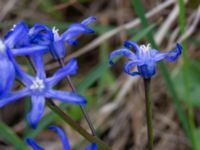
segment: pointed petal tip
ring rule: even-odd
[[[128,49],[136,47],[134,48],[138,48],[139,47],[137,43],[133,41],[129,40],[126,40],[124,43],[124,47],[128,48]]]
[[[28,122],[32,129],[36,129],[37,127],[38,121],[34,120],[32,120],[30,113],[26,115],[28,116],[26,118]]]
[[[58,127],[59,129],[59,127],[55,125],[52,125],[48,126],[48,130],[49,129],[53,131],[55,131]]]
[[[31,147],[32,147],[33,150],[44,150],[44,148],[40,147],[35,141],[35,140],[29,137],[27,138],[26,139],[26,143]]]
[[[182,49],[183,49],[182,45],[179,43],[177,43],[176,46],[179,51],[180,55],[182,53]]]
[[[96,21],[96,17],[92,16],[89,16],[89,17],[82,21],[81,24],[87,25]]]
[[[25,140],[28,145],[33,145],[31,144],[35,141],[31,138],[29,137],[25,139]]]
[[[130,48],[132,47],[131,41],[127,40],[123,42],[125,43],[123,45],[125,46],[123,47]]]
[[[114,62],[111,60],[109,60],[109,64],[112,65],[114,65]]]
[[[92,21],[96,21],[98,19],[94,16],[89,16],[88,19],[90,19]]]
[[[68,41],[67,39],[67,43],[71,45],[76,46],[78,45],[78,41],[73,39],[69,39]]]

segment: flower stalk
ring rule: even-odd
[[[86,112],[85,108],[81,105],[79,105],[84,117],[86,120],[93,136],[96,136],[96,132],[91,120],[88,113]],[[73,82],[70,77],[71,76],[66,76],[67,83],[68,83],[70,87],[73,92],[77,93],[75,86]],[[63,59],[59,58],[58,60],[60,67],[64,68],[63,67],[65,66],[64,61]]]
[[[96,143],[98,145],[98,149],[101,150],[111,150],[104,142],[97,137],[95,136],[90,135],[89,133],[80,126],[70,117],[65,113],[50,100],[51,101],[46,101],[47,106],[54,112],[58,115],[68,124],[81,135],[86,139],[92,143]]]
[[[150,98],[150,84],[151,80],[150,78],[146,79],[144,77],[144,82],[145,94],[146,110],[146,115],[147,125],[148,141],[148,146],[149,150],[153,150],[153,128],[152,123],[153,125],[152,120],[152,106]]]

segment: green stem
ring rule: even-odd
[[[152,118],[152,106],[150,98],[150,83],[151,79],[144,79],[145,96],[146,106],[146,114],[147,124],[148,140],[148,146],[149,150],[153,150],[153,133]]]
[[[96,132],[91,120],[89,116],[89,115],[85,109],[82,105],[79,105],[84,117],[86,120],[93,136],[96,136]],[[73,82],[70,77],[71,76],[66,76],[67,83],[68,83],[70,87],[73,92],[77,93],[76,90],[76,89]],[[59,64],[63,69],[64,65],[65,67],[64,60],[59,58],[58,60]]]
[[[101,150],[111,150],[105,143],[95,136],[93,136],[91,135],[80,126],[70,117],[66,114],[58,107],[51,101],[53,100],[47,100],[46,103],[49,108],[58,115],[69,125],[80,134],[86,139],[92,143],[96,143],[98,145],[98,149]]]

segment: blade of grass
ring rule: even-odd
[[[189,67],[187,51],[186,49],[187,49],[186,41],[183,41],[182,43],[183,49],[183,53],[182,57],[183,61],[183,73],[184,89],[185,97],[187,100],[191,101],[190,90],[189,80]],[[187,104],[188,108],[188,117],[190,130],[191,136],[191,141],[193,149],[194,150],[198,150],[198,146],[197,139],[195,133],[195,128],[194,119],[193,108],[191,104],[189,103]],[[185,7],[184,2],[183,0],[179,0],[178,2],[179,6],[179,17],[180,33],[183,34],[184,34],[186,26],[185,11]]]
[[[7,125],[2,122],[0,122],[0,137],[2,138],[8,143],[12,145],[13,145],[14,149],[19,150],[27,150],[27,147],[25,143],[11,130],[13,129],[10,129]]]
[[[160,70],[163,77],[165,81],[167,87],[171,95],[173,103],[174,103],[177,113],[185,131],[186,135],[189,137],[191,137],[190,130],[187,118],[184,110],[181,104],[179,99],[175,88],[172,81],[169,73],[164,63],[162,61],[159,65]],[[147,28],[149,25],[148,21],[145,15],[145,12],[140,0],[132,0],[133,7],[134,7],[137,14],[141,20],[142,23],[144,28]],[[153,32],[151,30],[149,33],[148,31],[147,37],[151,44],[155,49],[159,49],[155,41],[153,36]]]

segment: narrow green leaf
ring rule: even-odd
[[[182,42],[183,50],[182,56],[183,62],[183,78],[184,86],[183,84],[184,89],[184,93],[185,97],[183,97],[189,101],[192,101],[191,97],[190,88],[191,84],[190,86],[189,76],[190,78],[189,70],[191,66],[189,65],[188,56],[186,41],[184,41]],[[192,145],[193,150],[198,150],[198,144],[195,134],[195,126],[193,110],[192,104],[191,106],[189,102],[187,106],[188,110],[188,121],[190,129],[190,138]],[[181,34],[184,34],[186,28],[186,24],[185,7],[184,0],[180,0],[178,1],[179,9],[179,20],[180,30]]]
[[[7,125],[2,122],[0,122],[0,137],[4,139],[7,143],[11,144],[14,148],[14,149],[19,150],[27,150],[27,147],[25,143],[11,130],[13,129],[10,129]]]

